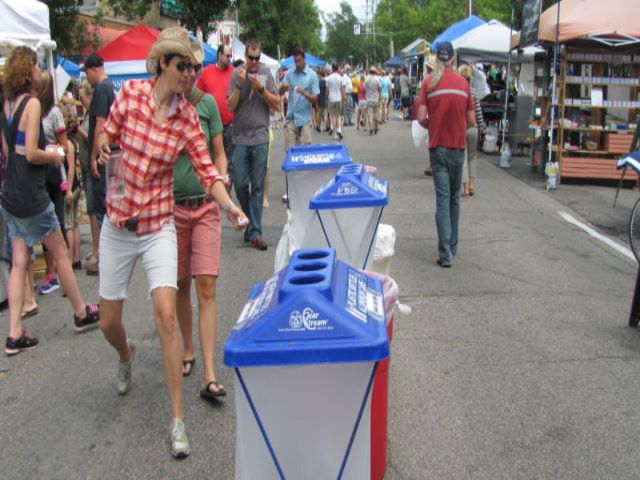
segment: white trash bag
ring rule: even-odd
[[[425,145],[428,139],[428,130],[423,127],[417,120],[412,120],[412,136],[415,148],[419,149]]]
[[[275,256],[275,273],[276,273],[288,266],[292,254],[298,247],[295,242],[294,236],[292,233],[292,217],[289,210],[287,210],[287,221],[284,226],[282,234],[277,246]]]
[[[394,249],[396,236],[395,230],[393,226],[381,223],[378,227],[373,252],[372,261],[370,266],[371,270],[381,273],[388,276],[390,272],[390,259],[395,253]]]

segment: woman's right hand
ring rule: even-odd
[[[105,165],[108,163],[111,151],[108,143],[104,143],[100,148],[99,162],[101,165]]]

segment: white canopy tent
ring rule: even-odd
[[[54,84],[57,84],[54,66],[53,52],[56,48],[56,44],[51,38],[49,24],[49,10],[46,4],[36,0],[0,0],[0,54],[3,58],[2,63],[9,49],[15,46],[26,45],[35,49],[41,58],[45,60],[49,71],[54,79]],[[55,92],[59,92],[56,85]]]
[[[452,41],[453,46],[456,50],[458,57],[461,61],[470,62],[482,61],[486,62],[507,63],[508,56],[511,51],[510,47],[512,31],[508,26],[497,20],[491,20],[485,24],[481,25]],[[517,63],[528,62],[532,62],[535,53],[545,51],[536,47],[528,47],[521,51],[512,53],[512,62]]]
[[[262,52],[260,61],[268,67],[277,82],[278,79],[278,71],[280,67],[278,60],[271,57]],[[245,60],[245,52],[246,48],[243,42],[237,38],[233,37],[231,47],[232,48],[233,60],[242,59],[240,60]],[[207,43],[214,48],[218,48],[217,37],[212,34],[209,38]]]

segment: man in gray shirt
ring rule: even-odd
[[[369,128],[369,134],[372,135],[377,134],[379,122],[379,104],[381,88],[380,78],[377,75],[377,70],[375,66],[371,66],[369,72],[370,73],[365,80],[365,96],[367,104],[367,116]]]
[[[234,177],[236,195],[243,210],[250,222],[245,232],[245,241],[249,241],[251,247],[263,251],[268,247],[262,236],[263,185],[267,166],[269,133],[269,110],[278,108],[280,102],[274,79],[267,67],[260,63],[261,45],[258,41],[253,39],[246,42],[245,58],[246,64],[234,70],[229,85],[227,106],[234,115],[232,134],[233,151],[231,155]]]

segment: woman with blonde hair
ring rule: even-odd
[[[48,247],[52,255],[65,290],[73,306],[76,331],[82,331],[97,325],[99,318],[97,306],[84,303],[79,290],[68,257],[67,250],[53,206],[45,187],[47,168],[59,168],[64,160],[64,155],[57,151],[45,151],[46,142],[41,129],[41,106],[39,100],[31,95],[41,78],[41,74],[36,53],[28,47],[16,47],[10,53],[5,64],[5,81],[4,85],[5,99],[0,120],[3,132],[3,153],[8,160],[7,179],[4,185],[0,212],[4,217],[13,252],[8,288],[9,298],[9,330],[5,345],[5,353],[10,356],[39,346],[39,340],[31,335],[23,328],[20,316],[23,302],[26,270],[29,262],[29,248],[39,241]]]
[[[475,89],[471,86],[474,75],[473,68],[468,64],[463,64],[458,69],[458,73],[469,82],[474,104],[476,119],[476,125],[470,125],[467,130],[466,135],[465,161],[463,169],[463,190],[462,197],[467,198],[474,195],[476,180],[476,160],[478,156],[477,146],[479,132],[483,132],[486,126],[483,117],[482,111]]]

